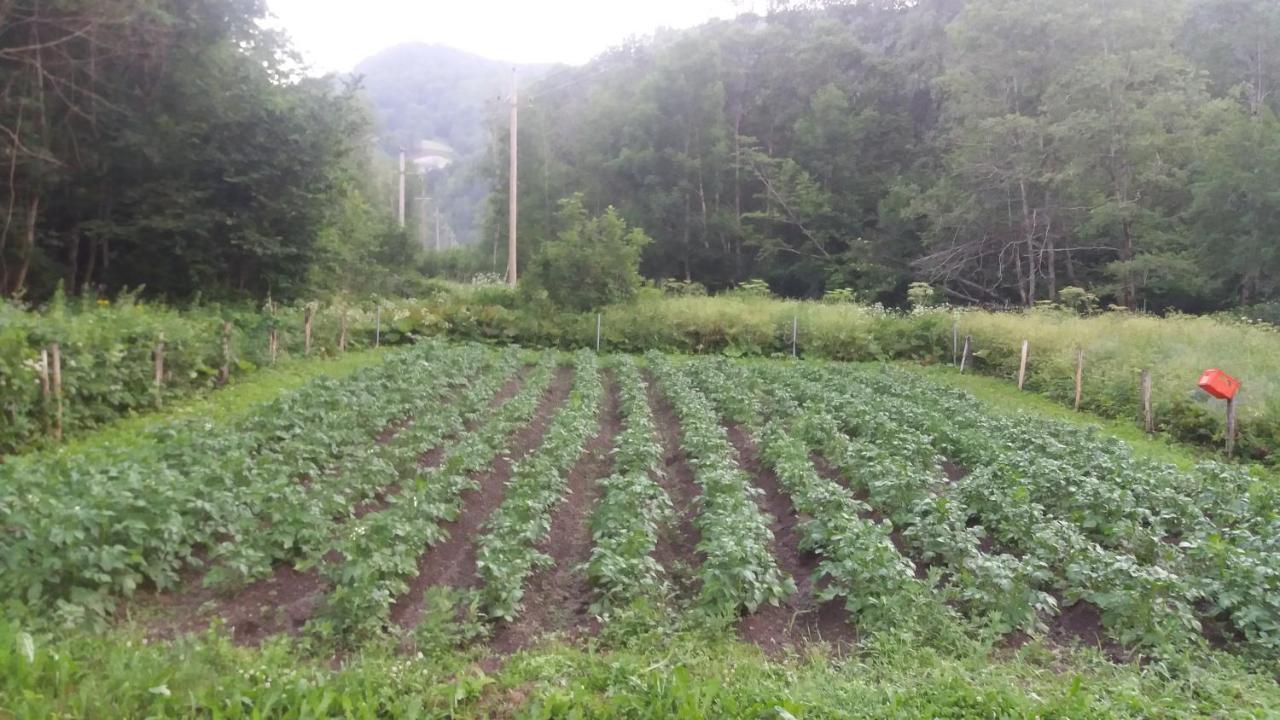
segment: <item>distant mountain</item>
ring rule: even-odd
[[[486,58],[444,46],[413,43],[392,47],[368,58],[357,65],[353,73],[363,77],[366,96],[373,107],[382,130],[380,145],[390,153],[399,147],[416,148],[423,141],[445,142],[464,160],[487,148],[485,122],[491,103],[508,93],[512,66],[516,67],[524,84],[546,72],[550,65],[519,65]]]

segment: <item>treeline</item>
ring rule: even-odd
[[[297,296],[305,289],[359,292],[388,291],[403,279],[390,269],[411,265],[412,247],[389,215],[390,177],[373,181],[371,127],[355,86],[324,78],[306,78],[286,42],[257,23],[266,11],[264,0],[4,0],[0,10],[0,294],[29,301],[47,299],[61,282],[68,292],[110,293],[145,286],[147,293],[177,299],[218,296]]]
[[[866,299],[900,303],[911,281],[933,282],[952,302],[1002,305],[1054,300],[1066,286],[1083,287],[1109,304],[1200,311],[1276,299],[1280,283],[1280,7],[1271,0],[865,0],[783,4],[765,17],[747,15],[617,48],[583,68],[554,73],[526,92],[520,119],[520,253],[533,255],[541,238],[554,237],[557,199],[582,191],[592,212],[611,205],[656,240],[644,250],[644,275],[701,282],[714,290],[758,276],[779,292],[803,297],[847,287]],[[495,147],[488,238],[506,237],[506,139]]]

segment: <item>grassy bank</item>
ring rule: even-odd
[[[71,717],[473,718],[486,717],[559,718],[860,718],[985,717],[1132,718],[1263,717],[1280,708],[1280,692],[1272,679],[1247,672],[1225,655],[1193,668],[1176,660],[1143,668],[1109,663],[1096,651],[1068,651],[1032,643],[1015,652],[978,645],[948,654],[918,647],[909,637],[886,639],[871,651],[841,660],[820,652],[769,661],[758,650],[723,635],[684,633],[640,640],[623,648],[546,646],[505,658],[455,651],[414,658],[376,649],[344,660],[340,670],[280,642],[258,649],[241,649],[214,634],[167,644],[147,644],[140,635],[121,630],[100,636],[33,637],[0,624],[0,718]]]

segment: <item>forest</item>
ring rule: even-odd
[[[49,297],[60,282],[69,291],[111,295],[128,288],[176,301],[205,297],[293,296],[305,290],[375,290],[352,283],[395,283],[385,272],[413,257],[382,201],[374,205],[373,126],[354,82],[304,76],[286,40],[258,23],[266,11],[264,0],[96,0],[90,1],[6,0],[0,3],[0,140],[4,160],[0,178],[0,292],[9,297],[37,301]]]
[[[611,204],[656,241],[644,251],[643,275],[699,282],[715,290],[758,277],[782,294],[806,298],[847,287],[864,300],[901,304],[910,281],[931,282],[954,304],[1027,305],[1056,299],[1064,286],[1082,287],[1109,303],[1134,309],[1200,311],[1273,300],[1280,283],[1280,127],[1275,114],[1280,105],[1280,6],[1268,0],[919,0],[783,3],[766,17],[747,15],[618,47],[586,66],[552,73],[530,90],[520,120],[520,253],[536,253],[538,239],[553,233],[556,200],[579,191],[597,211]],[[505,146],[494,156],[490,238],[506,229]]]
[[[546,241],[561,233],[561,201],[576,194],[593,215],[609,208],[652,239],[641,252],[640,274],[651,281],[718,291],[758,278],[780,295],[815,298],[836,290],[868,302],[904,305],[911,282],[930,283],[950,303],[998,307],[1058,300],[1063,288],[1081,288],[1105,306],[1201,312],[1272,302],[1280,291],[1280,94],[1280,7],[1269,0],[861,0],[774,3],[769,11],[637,39],[582,66],[547,70],[520,92],[519,264],[527,268]],[[376,122],[360,76],[310,78],[284,37],[262,25],[264,0],[0,1],[0,210],[0,294],[29,303],[49,298],[60,284],[70,293],[109,295],[128,289],[174,301],[416,293],[425,273],[464,278],[506,265],[507,112],[490,98],[485,113],[459,103],[450,131],[481,143],[445,187],[470,187],[485,178],[492,188],[470,247],[429,254],[394,222],[395,171],[385,143],[419,121]]]

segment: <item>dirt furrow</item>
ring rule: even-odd
[[[269,636],[281,633],[297,634],[318,608],[330,587],[317,568],[299,572],[291,562],[276,563],[271,574],[229,594],[201,585],[208,569],[193,569],[184,578],[179,592],[158,595],[144,603],[149,636],[166,638],[205,631],[214,621],[220,621],[238,645],[256,645]],[[390,499],[401,490],[398,485],[392,485],[356,507],[353,516],[357,518],[387,508]],[[527,378],[532,366],[525,366],[501,388],[489,402],[491,408],[498,407],[516,394]],[[431,467],[439,464],[449,443],[444,441],[422,454],[418,461],[421,467]],[[403,419],[389,425],[375,437],[374,443],[386,444],[411,423],[411,419]],[[335,527],[346,522],[346,517],[336,517]],[[326,557],[326,561],[340,561],[339,557]],[[473,429],[474,419],[466,429]]]
[[[847,612],[838,599],[822,603],[816,599],[813,574],[820,560],[816,554],[801,550],[800,518],[773,471],[760,459],[756,443],[740,425],[726,424],[728,438],[737,451],[740,468],[751,476],[763,493],[758,499],[761,508],[772,517],[773,553],[780,569],[795,579],[797,591],[777,606],[764,605],[739,621],[739,633],[746,640],[760,646],[769,655],[816,642],[826,642],[839,651],[853,644],[856,633]]]
[[[679,600],[690,601],[698,592],[697,570],[705,556],[695,550],[701,541],[701,535],[694,521],[698,511],[700,492],[687,458],[682,450],[680,424],[674,408],[657,387],[653,378],[648,376],[648,399],[662,450],[662,467],[657,480],[669,496],[676,514],[676,522],[661,533],[653,556],[662,566],[675,588]]]
[[[538,447],[557,410],[566,400],[572,387],[573,371],[568,367],[561,367],[541,400],[533,421],[517,432],[507,445],[506,451],[497,457],[489,468],[476,478],[478,489],[467,491],[462,498],[462,509],[457,519],[442,525],[448,538],[424,552],[419,559],[418,574],[411,582],[409,590],[394,603],[391,612],[391,621],[405,628],[415,627],[421,615],[426,591],[433,587],[473,588],[478,586],[475,542],[488,518],[501,502],[513,463],[523,458]]]
[[[590,583],[581,568],[590,558],[592,543],[590,519],[599,491],[597,480],[611,474],[614,464],[614,444],[622,425],[616,382],[606,379],[604,404],[600,412],[600,430],[587,444],[582,455],[567,476],[567,493],[553,514],[548,537],[540,549],[552,558],[553,566],[536,571],[528,581],[522,611],[513,622],[500,624],[496,629],[490,644],[496,652],[508,654],[530,646],[543,636],[553,632],[561,632],[570,637],[596,634],[600,627],[588,611],[592,597]]]
[[[523,386],[533,367],[529,365],[524,365],[512,376],[486,404],[489,409],[496,409],[515,396]],[[356,519],[373,512],[380,512],[388,507],[391,499],[402,492],[401,484],[397,483],[381,490],[376,496],[357,505],[352,514]],[[450,445],[457,440],[457,435],[452,434],[419,456],[417,464],[424,469],[439,466]],[[473,431],[484,417],[476,416],[467,420],[464,425],[464,433]]]

